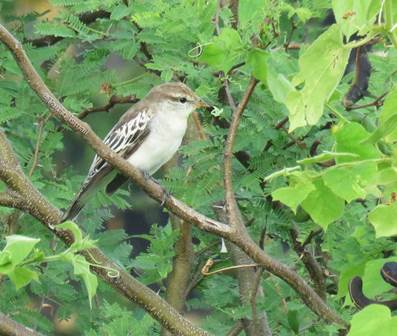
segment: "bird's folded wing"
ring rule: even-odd
[[[106,144],[113,150],[125,158],[129,157],[140,145],[150,132],[149,127],[149,121],[151,120],[152,114],[147,109],[143,109],[134,113],[129,120],[123,120],[117,124],[115,126],[108,134],[103,141]],[[108,165],[108,163],[97,155],[96,155],[88,173],[86,183]]]

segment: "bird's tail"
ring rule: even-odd
[[[69,207],[65,212],[62,218],[62,222],[69,220],[74,220],[79,214],[84,207],[91,192],[101,185],[102,181],[105,176],[109,174],[112,169],[113,168],[107,165],[103,168],[91,178],[86,180],[83,184],[80,190],[74,199]]]
[[[77,194],[69,207],[65,212],[62,218],[62,222],[69,220],[75,220],[75,219],[83,208],[85,206],[87,197],[88,192],[92,187],[92,185],[90,189],[91,182],[87,184],[85,183]]]

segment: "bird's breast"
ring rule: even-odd
[[[167,116],[154,116],[150,125],[150,132],[139,148],[134,152],[128,160],[133,165],[141,170],[151,174],[155,173],[161,166],[171,159],[180,146],[186,130],[187,122],[185,118],[180,119]]]

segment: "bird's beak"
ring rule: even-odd
[[[208,104],[204,101],[200,99],[200,100],[197,101],[195,105],[195,107],[196,109],[201,108],[207,109],[211,108],[211,105]]]

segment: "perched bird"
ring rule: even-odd
[[[180,146],[187,127],[187,120],[189,116],[195,109],[208,106],[188,87],[182,83],[172,82],[155,86],[144,98],[129,109],[120,119],[116,125],[112,128],[103,141],[113,150],[129,161],[133,165],[147,175],[152,175],[164,164],[170,160]],[[128,178],[114,170],[112,166],[98,156],[95,156],[86,178],[74,200],[63,216],[63,221],[75,219],[86,203],[89,196],[101,186],[106,185],[106,193],[111,194],[126,182]]]

